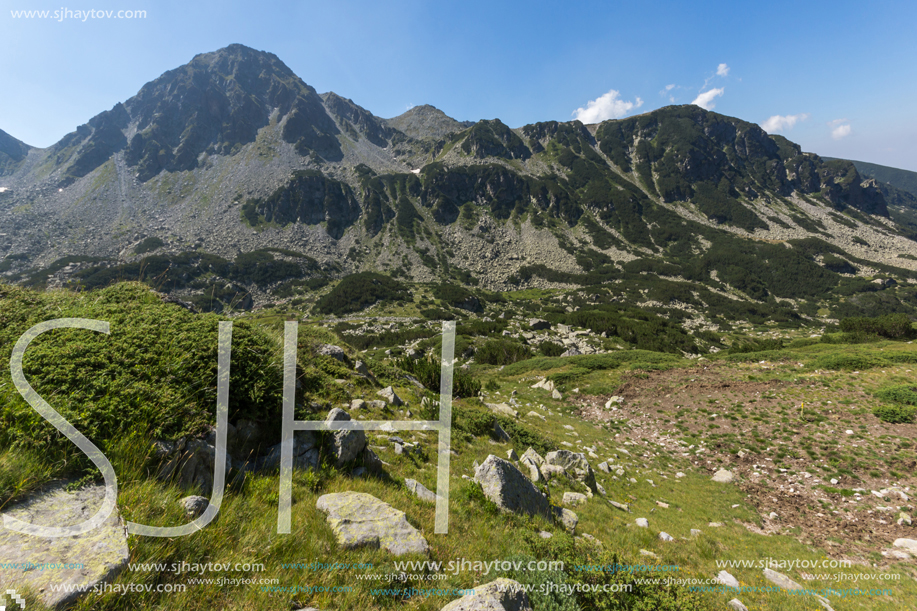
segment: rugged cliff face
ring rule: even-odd
[[[529,286],[587,285],[617,281],[626,273],[654,274],[728,291],[750,300],[802,295],[782,284],[815,284],[830,292],[847,275],[912,274],[917,202],[907,192],[862,176],[852,162],[823,159],[751,123],[691,106],[673,106],[625,119],[598,124],[543,122],[512,129],[500,121],[458,122],[431,106],[421,106],[386,121],[335,93],[318,94],[272,54],[235,45],[202,55],[146,84],[134,97],[98,115],[48,149],[32,149],[0,132],[0,274],[31,284],[102,281],[156,256],[177,268],[197,269],[177,290],[202,291],[205,276],[265,298],[281,284],[294,282],[293,294],[318,280],[361,271],[385,272],[416,281],[443,281],[501,289]],[[263,278],[233,275],[233,261],[250,255],[285,263]],[[201,254],[219,259],[218,272],[200,273]]]

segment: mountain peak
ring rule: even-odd
[[[458,121],[450,117],[440,110],[432,105],[425,104],[418,106],[414,106],[399,116],[385,120],[387,124],[415,139],[422,139],[427,138],[440,139],[450,133],[461,131],[472,126],[475,122],[465,121]]]
[[[28,152],[32,147],[13,137],[4,131],[0,129],[0,176],[6,175],[12,173],[23,159],[28,155]]]

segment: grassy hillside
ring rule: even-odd
[[[323,459],[318,471],[295,473],[291,535],[275,533],[279,483],[276,471],[251,474],[229,488],[217,521],[194,535],[175,539],[130,537],[131,563],[258,563],[264,571],[215,571],[205,575],[181,575],[167,571],[124,571],[114,584],[187,584],[186,592],[89,595],[73,607],[80,611],[133,608],[286,610],[303,606],[337,610],[440,609],[455,596],[398,596],[380,591],[389,588],[467,588],[494,580],[496,571],[399,570],[385,550],[341,550],[315,503],[322,494],[349,490],[369,493],[403,511],[430,543],[430,557],[408,557],[420,561],[535,559],[565,562],[563,571],[516,571],[509,576],[529,584],[631,585],[632,592],[535,595],[535,610],[713,610],[737,595],[750,609],[797,611],[820,608],[814,598],[762,591],[698,592],[685,585],[640,582],[664,577],[709,580],[729,562],[853,559],[852,567],[812,571],[842,577],[806,580],[799,569],[775,568],[811,588],[890,588],[890,595],[827,595],[835,609],[901,609],[917,597],[915,564],[881,555],[894,538],[914,535],[877,507],[900,503],[874,497],[869,490],[915,486],[911,382],[917,351],[899,320],[849,322],[817,339],[769,325],[698,339],[708,355],[637,348],[615,334],[618,325],[662,325],[621,312],[605,319],[560,308],[552,330],[537,330],[524,306],[536,297],[509,293],[497,301],[507,315],[501,320],[454,309],[468,355],[489,353],[484,346],[498,339],[529,350],[503,360],[462,355],[463,372],[481,384],[481,396],[455,400],[449,535],[434,535],[434,509],[408,492],[405,477],[436,489],[436,435],[404,431],[403,439],[420,444],[418,452],[397,454],[387,434],[368,433],[369,443],[386,464],[385,475],[356,477]],[[119,475],[119,508],[127,520],[154,525],[176,525],[186,521],[177,501],[188,492],[152,477],[151,440],[203,432],[213,422],[216,358],[216,314],[193,314],[133,283],[90,293],[44,292],[0,285],[0,343],[5,361],[16,338],[36,321],[69,315],[111,321],[110,337],[66,330],[36,341],[26,358],[26,374],[39,392],[105,450]],[[403,343],[436,350],[436,325],[416,316],[409,328],[402,304],[334,324],[317,318],[300,326],[299,417],[323,417],[329,408],[358,398],[375,399],[378,387],[391,384],[408,405],[401,409],[368,407],[353,416],[368,419],[426,418],[420,398],[437,396],[404,379]],[[573,509],[580,518],[576,538],[543,519],[500,514],[467,477],[490,454],[523,453],[530,446],[542,453],[559,448],[584,452],[606,492]],[[64,440],[49,433],[11,388],[8,368],[0,371],[0,487],[5,505],[53,478],[93,479]],[[304,314],[277,310],[235,317],[230,421],[245,417],[276,424],[279,412],[279,332],[284,319]],[[561,357],[538,342],[566,323],[572,332],[606,329],[607,352]],[[594,568],[613,564],[678,566],[677,573],[612,573]],[[347,340],[409,331],[427,329],[427,338],[400,336],[387,347],[373,339],[358,352]],[[767,587],[759,566],[726,568],[745,587]],[[542,487],[556,506],[567,491],[583,492],[582,484],[561,477]],[[363,564],[364,568],[313,570],[289,565],[314,562]],[[348,362],[362,358],[378,378],[375,384],[353,373]],[[317,354],[322,342],[344,346],[344,363]],[[188,583],[191,577],[257,580],[243,585]],[[732,485],[710,481],[718,468],[730,468],[738,479]],[[519,417],[493,413],[484,404],[506,402]],[[508,443],[491,437],[496,421],[512,436]],[[533,385],[542,378],[553,382],[561,398]],[[901,575],[900,580],[868,581],[876,575]],[[612,506],[608,500],[629,505],[629,513]],[[634,525],[639,517],[648,518],[649,529]],[[657,537],[662,530],[675,538],[667,543]]]

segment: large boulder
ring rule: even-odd
[[[293,468],[299,470],[314,470],[318,468],[319,462],[319,450],[317,446],[317,439],[314,433],[310,431],[295,431],[293,439]],[[271,470],[279,468],[282,454],[282,442],[271,447],[268,453],[256,462],[255,467],[260,470]]]
[[[162,480],[171,480],[181,488],[187,490],[195,489],[208,494],[212,491],[216,451],[215,446],[202,439],[193,439],[183,438],[175,442],[156,442],[156,452],[158,457],[164,459],[163,463],[157,473],[157,477]],[[225,460],[227,474],[233,465],[231,457],[227,451]]]
[[[564,468],[567,474],[575,480],[584,483],[588,488],[594,492],[598,492],[597,484],[594,471],[586,459],[584,454],[574,452],[567,450],[557,450],[547,454],[545,459],[548,464]]]
[[[544,494],[536,488],[530,480],[511,463],[496,456],[491,455],[476,469],[474,480],[481,485],[486,497],[492,501],[503,511],[539,515],[550,518],[551,514],[550,503]]]
[[[435,493],[431,491],[417,481],[406,477],[405,482],[406,486],[410,492],[423,501],[431,502],[435,502],[437,497]]]
[[[322,344],[317,351],[319,355],[328,356],[342,362],[345,360],[345,354],[343,349],[339,346],[328,344]]]
[[[376,393],[377,395],[382,397],[389,404],[394,406],[398,406],[405,405],[403,401],[395,392],[392,386],[389,386],[381,390]]]
[[[331,452],[336,462],[336,466],[341,466],[356,459],[366,446],[366,436],[364,430],[338,430],[333,433]],[[334,408],[329,413],[326,419],[327,422],[344,421],[350,421],[351,417],[347,412],[339,408]]]
[[[53,570],[23,570],[19,568],[0,568],[0,590],[29,588],[38,594],[40,601],[49,607],[65,607],[80,597],[79,587],[86,591],[98,584],[111,581],[127,564],[129,557],[126,526],[116,508],[101,526],[81,535],[69,537],[43,538],[0,528],[0,556],[4,563],[40,565],[44,564],[73,565],[81,568],[61,568]],[[38,526],[62,527],[76,525],[92,517],[101,506],[105,495],[105,486],[88,486],[74,492],[68,492],[63,484],[46,490],[10,507],[4,508],[4,514]]]
[[[450,603],[444,607],[441,611],[532,611],[532,607],[524,588],[519,582],[505,578],[500,578],[490,583],[474,587],[474,592]]]
[[[327,520],[341,546],[349,549],[363,547],[382,548],[397,556],[412,553],[427,553],[428,543],[418,530],[409,524],[403,512],[368,494],[355,492],[344,492],[322,495],[317,502],[317,508],[327,514]]]

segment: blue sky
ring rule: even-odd
[[[673,103],[702,103],[716,111],[758,123],[822,155],[858,159],[917,171],[917,2],[802,2],[481,2],[473,1],[301,2],[188,2],[140,0],[61,0],[57,3],[0,0],[0,128],[33,146],[48,146],[99,112],[134,95],[143,84],[203,53],[237,42],[274,53],[319,92],[333,90],[382,117],[396,116],[415,104],[431,103],[457,119],[500,119],[512,127],[543,120],[597,119],[632,115]],[[14,19],[11,10],[146,10],[143,19]]]

